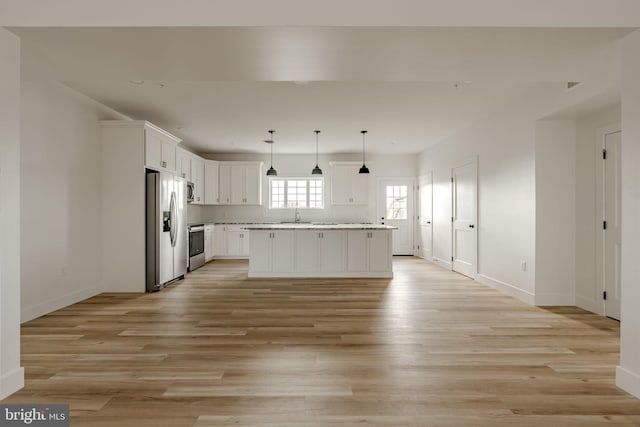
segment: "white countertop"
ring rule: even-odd
[[[392,230],[398,228],[392,226],[376,224],[343,224],[321,223],[282,223],[278,224],[248,224],[244,228],[248,230]]]

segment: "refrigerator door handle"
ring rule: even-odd
[[[175,192],[171,192],[170,209],[170,235],[171,243],[172,247],[175,247],[176,241],[176,233],[177,231],[176,226],[177,218],[176,201]]]

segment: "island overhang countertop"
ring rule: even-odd
[[[349,223],[343,224],[335,223],[281,223],[277,224],[248,224],[243,228],[247,230],[390,230],[397,229],[397,227],[379,224],[363,224]]]

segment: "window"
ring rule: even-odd
[[[303,208],[304,209],[324,209],[323,186],[324,182],[322,178],[270,178],[269,183],[269,194],[270,192],[269,209]]]
[[[386,219],[407,219],[407,186],[403,185],[388,185],[386,188],[386,206],[387,210],[386,215]]]

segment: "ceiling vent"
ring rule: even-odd
[[[565,87],[567,91],[570,90],[571,90],[578,86],[582,84],[582,82],[566,82],[566,87]]]

